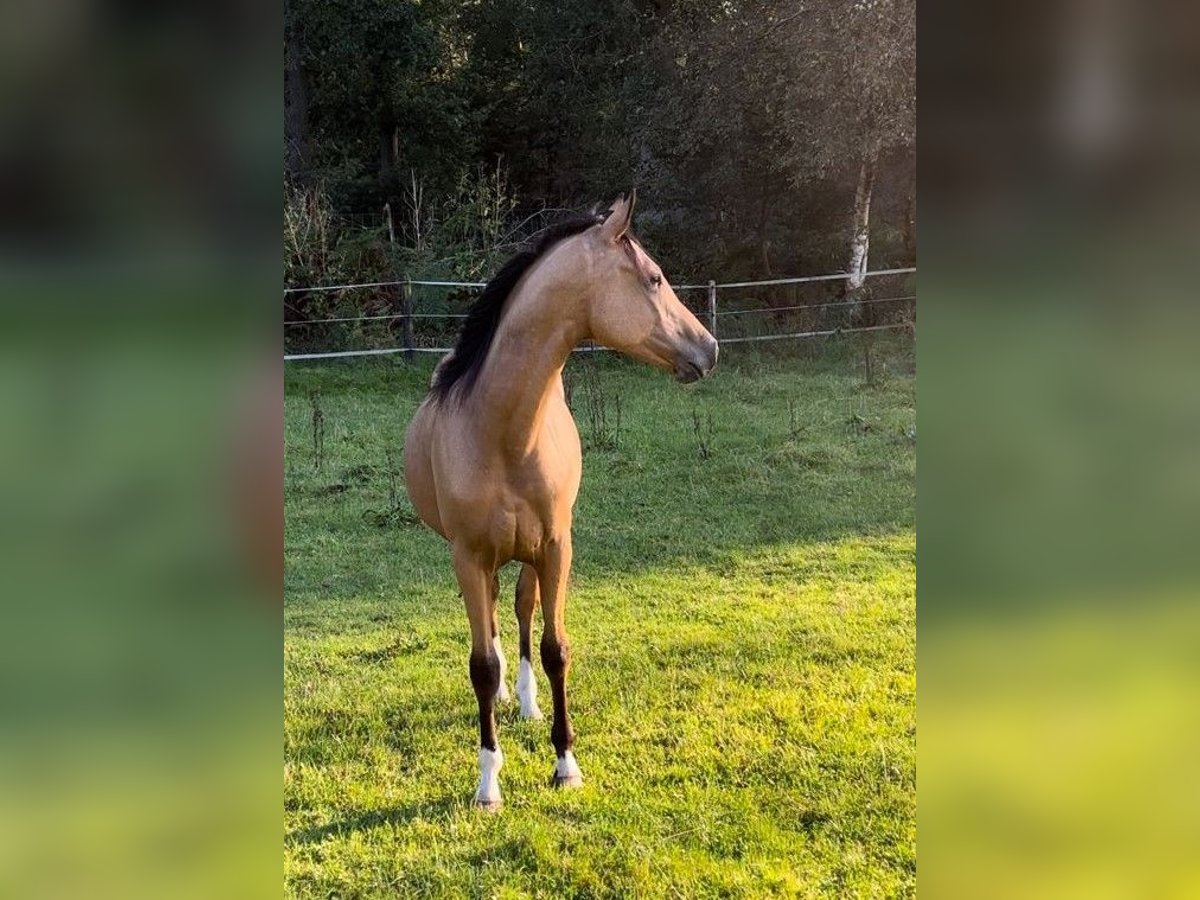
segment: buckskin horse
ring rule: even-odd
[[[404,454],[405,482],[414,508],[422,520],[451,544],[454,571],[464,599],[471,632],[470,677],[478,703],[480,733],[478,806],[494,810],[502,804],[498,776],[504,760],[497,740],[494,704],[510,700],[498,625],[499,568],[513,560],[522,563],[516,591],[520,662],[516,688],[522,718],[541,718],[531,657],[533,611],[540,605],[544,618],[539,654],[551,687],[553,706],[551,738],[557,757],[552,783],[559,787],[579,787],[583,777],[573,754],[574,734],[569,717],[566,686],[571,657],[564,619],[565,596],[572,559],[572,513],[582,474],[581,440],[564,395],[562,371],[572,349],[587,339],[673,374],[686,384],[706,376],[717,362],[718,343],[676,296],[661,270],[630,231],[634,194],[616,201],[608,212],[578,216],[550,228],[535,246],[518,254],[501,268],[470,309],[454,349],[436,367],[429,392],[407,429]]]

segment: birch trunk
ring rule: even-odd
[[[865,282],[865,274],[868,270],[870,209],[879,152],[878,143],[872,143],[866,151],[860,165],[854,205],[850,260],[847,271],[852,275],[847,281],[847,293],[853,293],[861,289]]]

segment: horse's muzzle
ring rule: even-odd
[[[680,354],[675,367],[675,374],[678,381],[685,384],[693,383],[708,375],[715,366],[718,358],[718,344],[716,340],[706,333],[703,340],[689,347]]]

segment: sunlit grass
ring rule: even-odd
[[[305,896],[905,896],[915,890],[915,583],[913,383],[900,354],[882,384],[865,388],[850,358],[746,364],[727,358],[712,379],[687,390],[652,372],[617,362],[602,363],[602,389],[622,395],[622,429],[616,449],[588,451],[576,522],[576,567],[566,613],[574,650],[571,694],[585,787],[579,792],[553,792],[548,723],[522,722],[512,706],[500,711],[505,808],[494,817],[472,809],[477,739],[474,698],[467,675],[467,626],[441,539],[399,514],[380,518],[390,506],[387,447],[397,468],[404,427],[428,380],[428,366],[355,365],[290,371],[287,386],[287,586],[285,652],[285,876],[290,894]],[[314,467],[309,391],[320,389],[325,424],[323,468]],[[691,412],[713,415],[712,456],[699,458]],[[515,624],[509,608],[515,571],[505,570],[503,632],[515,668]],[[587,444],[586,393],[576,384],[574,401]],[[544,709],[549,712],[547,684],[539,672]]]

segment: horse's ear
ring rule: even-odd
[[[634,188],[628,196],[623,196],[614,201],[607,217],[601,227],[601,233],[608,240],[615,243],[629,230],[632,220],[632,215],[636,199],[636,192]]]

